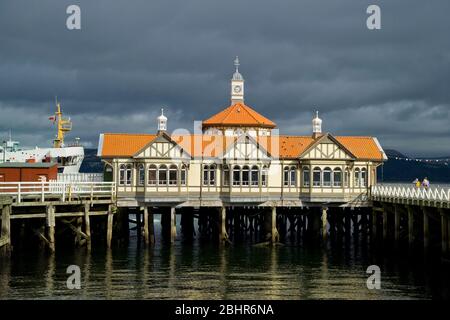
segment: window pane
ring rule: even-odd
[[[337,187],[343,186],[342,185],[342,171],[340,170],[335,170],[333,176],[333,185]]]
[[[180,181],[181,185],[186,185],[186,170],[184,167],[181,171],[181,176],[180,180],[182,181]]]
[[[214,169],[210,169],[209,184],[211,185],[215,185],[215,169],[213,168]]]
[[[261,182],[262,186],[266,186],[267,184],[268,174],[268,170],[267,168],[263,168]]]
[[[309,187],[310,183],[310,173],[308,169],[304,169],[303,174],[303,186],[308,187]]]
[[[167,183],[167,169],[165,167],[161,167],[159,170],[159,175],[158,177],[159,185],[166,185]]]
[[[229,170],[224,170],[224,178],[223,176],[224,180],[223,178],[224,184],[224,186],[229,186],[230,182],[230,174]]]
[[[140,165],[142,166],[139,166],[139,185],[142,186],[144,185],[145,181],[145,175],[144,166]]]
[[[257,186],[259,183],[259,170],[257,168],[253,168],[252,170],[251,177],[251,183],[253,186]]]
[[[203,174],[203,183],[204,185],[208,185],[209,177],[209,171],[206,169],[204,169]]]
[[[157,171],[155,167],[150,167],[149,172],[149,178],[148,176],[149,182],[148,180],[149,184],[150,185],[155,185],[157,180]]]
[[[240,185],[240,169],[238,168],[234,168],[233,171],[233,185]]]
[[[296,171],[295,169],[291,169],[290,174],[290,184],[291,186],[295,186],[296,184]]]
[[[323,185],[326,186],[331,186],[331,170],[327,169],[325,169],[323,175]]]
[[[284,179],[284,184],[286,187],[289,183],[289,172],[287,168],[285,168],[284,170],[283,181]]]
[[[177,183],[177,170],[171,168],[169,172],[169,184],[172,185],[176,185]]]
[[[321,170],[319,169],[314,169],[313,174],[313,186],[320,186],[321,184]]]
[[[243,171],[242,172],[242,185],[249,185],[249,171],[248,167],[244,167]]]

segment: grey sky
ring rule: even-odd
[[[56,0],[23,1],[19,0],[1,0],[0,5],[0,137],[6,136],[11,127],[14,137],[26,145],[46,145],[52,139],[54,131],[48,118],[54,111],[54,95],[60,97],[64,110],[74,120],[74,129],[69,138],[80,137],[87,145],[96,147],[99,132],[156,132],[155,117],[163,105],[169,118],[169,130],[183,127],[193,131],[193,120],[205,119],[229,105],[229,80],[233,72],[233,56],[240,55],[241,71],[246,81],[246,103],[277,123],[282,134],[310,135],[312,113],[317,107],[324,121],[324,130],[337,135],[376,135],[384,147],[419,156],[450,155],[450,39],[447,34],[450,29],[450,2],[446,0],[422,1],[333,0],[225,1],[199,0],[119,0],[74,1]],[[65,28],[66,7],[71,4],[79,4],[82,11],[82,31],[70,31]],[[379,4],[382,10],[382,31],[369,31],[365,25],[368,4]]]

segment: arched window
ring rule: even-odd
[[[321,186],[322,183],[321,178],[321,169],[319,167],[315,167],[313,170],[313,186]]]
[[[303,186],[305,187],[309,187],[310,185],[310,171],[308,167],[303,167],[302,171],[303,173]]]
[[[153,164],[149,166],[148,175],[148,184],[151,185],[156,185],[157,183],[157,169],[156,165],[153,165]]]
[[[366,168],[365,168],[361,169],[360,185],[361,187],[365,187],[367,184],[367,173]]]
[[[229,186],[230,184],[230,171],[228,165],[224,165],[223,168],[223,185],[225,186]]]
[[[359,187],[360,183],[360,169],[358,168],[357,167],[354,171],[354,185],[355,187]]]
[[[183,187],[184,186],[186,185],[187,177],[187,169],[185,165],[182,165],[180,173],[180,183]]]
[[[203,183],[204,185],[208,185],[209,183],[209,167],[208,165],[204,165],[203,168]]]
[[[131,185],[132,179],[132,166],[133,165],[129,164],[126,166],[125,179],[125,184],[127,185]]]
[[[291,166],[290,169],[290,186],[296,186],[297,179],[297,175],[296,168],[295,166]]]
[[[263,166],[261,178],[261,185],[264,187],[266,187],[268,183],[268,168],[267,166]]]
[[[143,164],[139,164],[138,169],[138,185],[140,186],[144,186],[145,182],[145,168]]]
[[[289,167],[285,166],[283,170],[283,182],[284,186],[288,186],[289,184]]]
[[[236,165],[236,166],[233,167],[233,185],[236,186],[240,185],[241,183],[241,177],[240,172],[241,174],[240,167]]]
[[[215,165],[211,165],[209,168],[209,185],[215,185],[215,184],[216,178],[215,180],[216,174],[216,167]]]
[[[335,168],[333,172],[333,186],[337,187],[341,187],[342,185],[342,169],[340,168]]]
[[[242,185],[246,186],[249,185],[250,180],[249,171],[250,171],[248,166],[244,166],[242,169]]]
[[[326,167],[323,172],[323,186],[331,186],[331,169],[328,167]]]
[[[178,170],[177,166],[172,164],[169,169],[169,185],[177,185],[178,181]]]
[[[162,165],[159,167],[158,174],[158,184],[161,185],[167,185],[168,173],[167,167],[166,165]]]
[[[126,166],[123,163],[121,166],[120,164],[119,171],[119,185],[125,185]]]
[[[251,171],[251,185],[254,186],[258,186],[259,184],[259,167],[257,166],[252,166]]]

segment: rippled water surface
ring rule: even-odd
[[[0,299],[206,299],[413,299],[448,298],[448,265],[439,264],[432,268],[423,264],[423,258],[419,263],[397,257],[381,258],[367,250],[366,246],[356,242],[330,243],[325,248],[315,245],[254,246],[246,244],[222,247],[209,243],[182,243],[179,239],[172,248],[158,243],[150,249],[138,246],[134,235],[127,248],[117,248],[110,251],[95,246],[89,254],[84,248],[65,250],[59,247],[55,255],[49,255],[39,251],[29,252],[14,252],[12,258],[0,258]],[[366,284],[366,267],[376,263],[382,270],[382,290],[368,290]],[[66,267],[73,264],[79,265],[82,273],[82,289],[69,291],[66,286]]]

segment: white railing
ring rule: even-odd
[[[397,200],[423,200],[430,201],[445,202],[450,203],[450,187],[446,186],[433,186],[428,188],[420,187],[415,187],[414,185],[398,184],[389,184],[383,185],[379,184],[371,187],[370,196],[372,200],[380,200],[384,199]]]
[[[51,180],[49,181],[68,182],[103,182],[104,178],[103,173],[58,173],[57,178],[57,180]]]
[[[49,182],[0,182],[0,195],[5,195],[12,196],[19,204],[26,196],[37,196],[42,203],[49,198],[59,197],[63,201],[75,199],[80,196],[85,197],[83,198],[89,197],[92,199],[99,196],[115,198],[115,183],[111,182],[57,182],[51,181]]]

